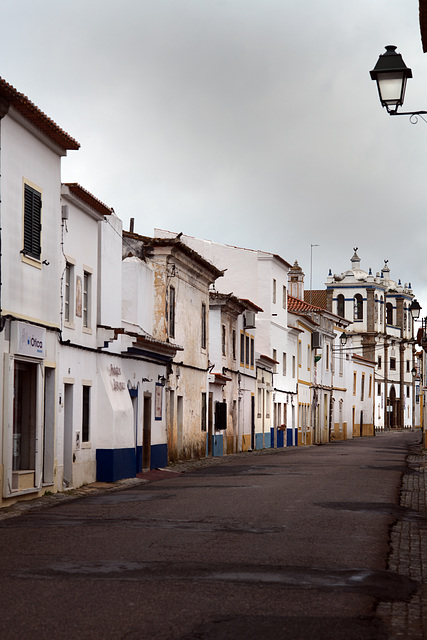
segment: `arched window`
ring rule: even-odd
[[[387,302],[389,303],[386,303],[386,321],[387,325],[393,325],[393,306],[391,302]]]
[[[380,301],[380,324],[382,327],[383,323],[383,296],[381,296]]]
[[[403,326],[405,333],[407,329],[407,309],[406,304],[404,304],[403,313]]]
[[[345,306],[345,302],[344,295],[340,293],[337,297],[337,315],[344,318],[345,316],[345,310],[344,312]]]
[[[374,310],[374,321],[376,325],[378,323],[379,313],[379,306],[378,297],[379,296],[375,295]]]
[[[362,320],[363,318],[363,299],[361,294],[356,294],[354,297],[354,320]]]

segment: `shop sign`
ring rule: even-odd
[[[160,384],[156,383],[155,390],[155,420],[161,420],[162,418],[162,406],[163,386]]]
[[[43,359],[46,357],[46,329],[33,325],[21,322],[12,322],[12,348],[15,354],[20,355]]]
[[[121,368],[112,364],[108,368],[108,372],[111,378],[112,389],[115,391],[125,391],[127,387],[126,388],[126,383],[120,380],[117,380],[118,377],[121,377],[122,373],[121,372]]]

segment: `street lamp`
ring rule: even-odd
[[[415,320],[419,319],[420,316],[421,306],[418,301],[415,298],[411,303],[409,309],[413,319]]]
[[[371,79],[376,81],[381,105],[385,107],[390,115],[408,115],[412,117],[427,113],[427,111],[398,112],[398,107],[403,106],[407,79],[412,77],[412,70],[406,66],[401,55],[396,52],[396,46],[387,44],[385,53],[380,55],[378,60],[374,68],[370,73]],[[415,117],[411,121],[415,123],[418,119]]]

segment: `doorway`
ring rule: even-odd
[[[145,394],[143,404],[143,438],[142,449],[143,453],[142,458],[142,463],[143,469],[150,469],[151,457],[151,406],[152,402],[151,398],[151,394]]]
[[[36,453],[36,418],[37,364],[15,360],[14,372],[13,426],[13,471],[35,471]]]
[[[64,430],[63,453],[63,484],[65,488],[72,487],[73,452],[73,397],[74,385],[69,383],[64,383]]]

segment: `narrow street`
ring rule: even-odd
[[[426,523],[426,512],[415,514],[400,505],[400,488],[410,447],[418,442],[420,434],[398,432],[317,447],[297,448],[236,456],[217,464],[179,474],[164,472],[160,480],[139,484],[120,491],[96,493],[32,509],[0,521],[1,558],[0,633],[1,639],[113,639],[134,640],[143,638],[205,640],[239,639],[370,639],[394,637],[387,626],[392,608],[410,601],[420,590],[422,574],[417,581],[397,568],[388,568],[393,527],[401,521]]]

